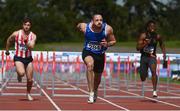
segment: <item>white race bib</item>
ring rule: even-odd
[[[23,44],[20,44],[20,50],[25,51],[27,50],[27,46]]]
[[[99,45],[101,44],[95,41],[87,43],[87,48],[91,49],[92,50],[97,51],[101,50],[101,47],[103,46]]]

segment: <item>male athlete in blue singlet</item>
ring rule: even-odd
[[[82,57],[87,68],[87,77],[89,92],[89,96],[88,103],[93,103],[96,101],[98,88],[99,85],[101,80],[101,76],[104,68],[105,52],[106,51],[108,47],[113,46],[116,42],[115,36],[114,36],[112,27],[105,23],[103,23],[103,20],[102,15],[98,14],[96,14],[92,17],[92,21],[89,23],[79,23],[77,26],[77,27],[80,31],[84,33],[85,37],[84,47],[82,53]]]
[[[156,33],[156,22],[151,20],[147,22],[146,27],[146,31],[140,34],[137,44],[137,50],[139,50],[141,54],[140,67],[140,76],[142,81],[145,81],[148,75],[148,68],[150,68],[152,75],[153,93],[153,97],[157,97],[156,86],[157,88],[157,78],[156,69],[157,65],[156,56],[156,50],[157,44],[158,42],[163,53],[163,58],[165,62],[166,56],[165,46],[161,36],[160,35]]]

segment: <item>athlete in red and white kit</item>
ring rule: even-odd
[[[31,97],[30,93],[33,83],[33,69],[32,60],[33,62],[32,54],[31,50],[34,48],[36,40],[36,35],[32,32],[30,30],[32,24],[30,19],[28,18],[24,18],[23,22],[22,29],[15,31],[8,37],[6,45],[6,55],[9,55],[9,48],[11,45],[11,44],[15,43],[15,51],[14,60],[17,73],[17,77],[19,82],[22,82],[22,78],[25,74],[27,78],[27,99],[31,101],[33,100],[32,95]]]

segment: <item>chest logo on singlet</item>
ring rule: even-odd
[[[25,51],[27,51],[27,46],[23,44],[20,44],[20,50]]]
[[[152,46],[145,46],[143,49],[144,52],[150,54],[152,54],[154,51],[154,47]]]
[[[101,46],[102,47],[99,42],[95,41],[91,41],[87,43],[87,48],[91,49],[93,51],[97,51],[101,50]]]

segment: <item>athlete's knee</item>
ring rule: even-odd
[[[146,77],[141,77],[141,81],[144,82],[146,79]]]
[[[142,82],[145,81],[147,76],[144,74],[140,74],[140,77]]]
[[[33,82],[33,79],[28,78],[27,81],[29,83]]]
[[[19,76],[23,77],[25,74],[25,72],[23,71],[19,71],[21,72],[17,72]]]
[[[155,78],[157,78],[157,74],[156,73],[152,73],[152,77]]]
[[[92,71],[93,69],[93,63],[87,63],[87,69],[88,71]]]

